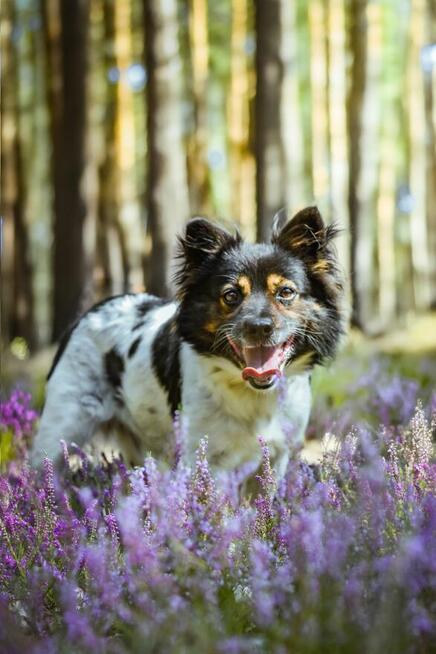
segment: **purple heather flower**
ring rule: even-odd
[[[38,417],[37,412],[30,408],[31,395],[21,390],[15,390],[7,400],[0,403],[0,431],[3,430],[11,429],[17,438],[30,435],[34,424]]]
[[[257,619],[260,625],[265,626],[271,624],[274,617],[274,594],[271,586],[272,568],[274,561],[274,557],[269,544],[262,540],[257,539],[252,541],[250,549],[251,573],[251,583],[252,597]]]
[[[69,641],[97,654],[106,652],[106,644],[104,640],[95,633],[94,626],[90,620],[88,612],[79,608],[78,603],[78,592],[74,584],[64,583],[61,592],[63,608],[63,617],[67,632],[67,637]]]
[[[221,652],[300,651],[303,642],[314,651],[322,650],[325,634],[333,634],[344,651],[377,648],[381,620],[384,649],[429,648],[434,638],[434,600],[436,585],[436,467],[432,460],[431,433],[427,410],[400,406],[401,392],[413,399],[414,387],[396,382],[387,389],[378,389],[385,379],[379,369],[379,379],[372,372],[358,392],[373,390],[377,397],[372,404],[388,423],[378,431],[375,426],[380,419],[366,423],[359,417],[353,429],[338,433],[341,445],[321,462],[316,472],[292,455],[285,478],[277,484],[270,462],[267,443],[260,441],[259,495],[250,502],[238,492],[248,471],[244,470],[212,475],[207,458],[207,441],[201,441],[193,471],[180,463],[171,470],[147,457],[143,467],[129,470],[121,463],[92,467],[86,459],[80,470],[57,473],[48,459],[39,475],[23,464],[0,477],[0,596],[30,635],[36,652],[87,651],[129,654],[139,642],[160,651],[216,650]],[[329,432],[339,417],[329,410],[321,418]],[[362,412],[365,402],[350,393],[350,405]]]

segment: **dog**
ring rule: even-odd
[[[277,477],[283,476],[288,462],[291,438],[293,445],[302,445],[311,407],[310,375],[313,367],[333,357],[344,332],[343,280],[332,241],[338,232],[335,226],[326,226],[317,208],[308,206],[289,220],[283,210],[274,218],[270,243],[250,244],[204,217],[190,220],[178,242],[179,267],[174,278],[178,289],[177,301],[166,300],[145,293],[127,294],[109,298],[90,309],[63,337],[48,377],[46,400],[31,457],[36,466],[47,456],[55,459],[60,454],[60,440],[83,447],[94,444],[94,452],[112,450],[132,465],[141,464],[147,453],[168,462],[174,449],[174,417],[179,411],[186,428],[183,459],[192,465],[201,438],[207,435],[209,461],[213,469],[239,470],[248,464],[260,464],[259,435],[266,441]]]

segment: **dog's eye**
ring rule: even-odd
[[[288,303],[294,299],[296,295],[297,294],[295,290],[289,287],[282,287],[278,292],[276,296],[278,300],[284,303]]]
[[[229,306],[234,306],[240,303],[240,294],[238,291],[234,290],[227,290],[222,296],[223,299],[225,303]]]

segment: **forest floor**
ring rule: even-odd
[[[391,370],[426,384],[428,375],[436,379],[436,312],[414,317],[406,324],[380,336],[371,338],[366,337],[356,330],[351,331],[343,348],[336,360],[330,366],[316,371],[315,376],[319,383],[320,389],[326,384],[340,392],[346,389],[350,381],[360,374],[367,367],[368,363],[382,357],[388,362]]]

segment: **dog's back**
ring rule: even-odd
[[[163,431],[171,432],[171,417],[168,408],[168,396],[158,377],[158,365],[155,353],[159,346],[157,338],[160,330],[175,314],[176,304],[145,294],[127,294],[112,298],[94,307],[64,336],[48,378],[45,406],[33,448],[32,459],[37,465],[45,455],[54,458],[59,455],[59,441],[73,442],[82,447],[91,444],[106,454],[122,454],[129,463],[141,463],[146,447],[155,454],[162,449],[155,444],[162,441],[161,435]],[[146,433],[138,437],[138,425],[146,424]]]

